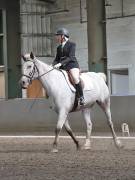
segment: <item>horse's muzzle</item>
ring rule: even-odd
[[[22,89],[27,89],[25,81],[24,82],[21,78],[19,81],[19,85],[20,85]]]
[[[21,86],[22,89],[27,89],[27,87]]]

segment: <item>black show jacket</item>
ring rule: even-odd
[[[57,53],[54,61],[53,64],[54,65],[58,63],[60,63],[63,65],[59,68],[66,70],[69,70],[73,68],[79,68],[79,66],[77,60],[75,56],[75,52],[76,44],[68,40],[62,49],[62,45],[59,45],[57,48]]]

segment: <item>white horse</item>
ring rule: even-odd
[[[54,106],[55,111],[58,113],[58,119],[56,128],[55,133],[55,139],[53,145],[53,152],[58,152],[58,148],[57,147],[59,135],[62,129],[63,125],[70,136],[71,136],[76,145],[77,149],[81,148],[80,147],[79,143],[72,131],[67,118],[73,107],[75,98],[75,91],[73,87],[71,88],[72,85],[69,85],[68,81],[60,70],[56,69],[55,70],[52,66],[40,61],[31,53],[32,54],[27,54],[23,56],[24,63],[23,64],[22,71],[23,73],[20,81],[22,88],[27,88],[33,79],[39,79],[47,92],[48,96],[51,96],[53,100]],[[90,140],[92,128],[92,124],[90,116],[90,110],[94,103],[97,102],[101,108],[102,108],[106,115],[108,122],[109,126],[111,130],[115,145],[118,147],[121,147],[121,143],[117,136],[116,135],[111,118],[110,105],[110,100],[109,91],[107,86],[105,82],[106,77],[105,74],[101,73],[88,72],[86,73],[82,73],[80,77],[84,84],[84,95],[86,103],[84,106],[78,106],[76,110],[78,111],[82,111],[82,113],[86,122],[87,131],[86,132],[86,141],[83,148],[85,149],[89,149],[91,148],[91,144]]]

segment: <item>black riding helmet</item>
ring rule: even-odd
[[[59,28],[55,34],[56,35],[63,35],[68,38],[69,38],[69,33],[67,29],[63,28]]]

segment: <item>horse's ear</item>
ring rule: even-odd
[[[32,51],[30,54],[30,58],[33,59],[34,59],[34,55]]]
[[[25,61],[26,61],[26,57],[25,59],[24,55],[21,55],[22,59]]]

